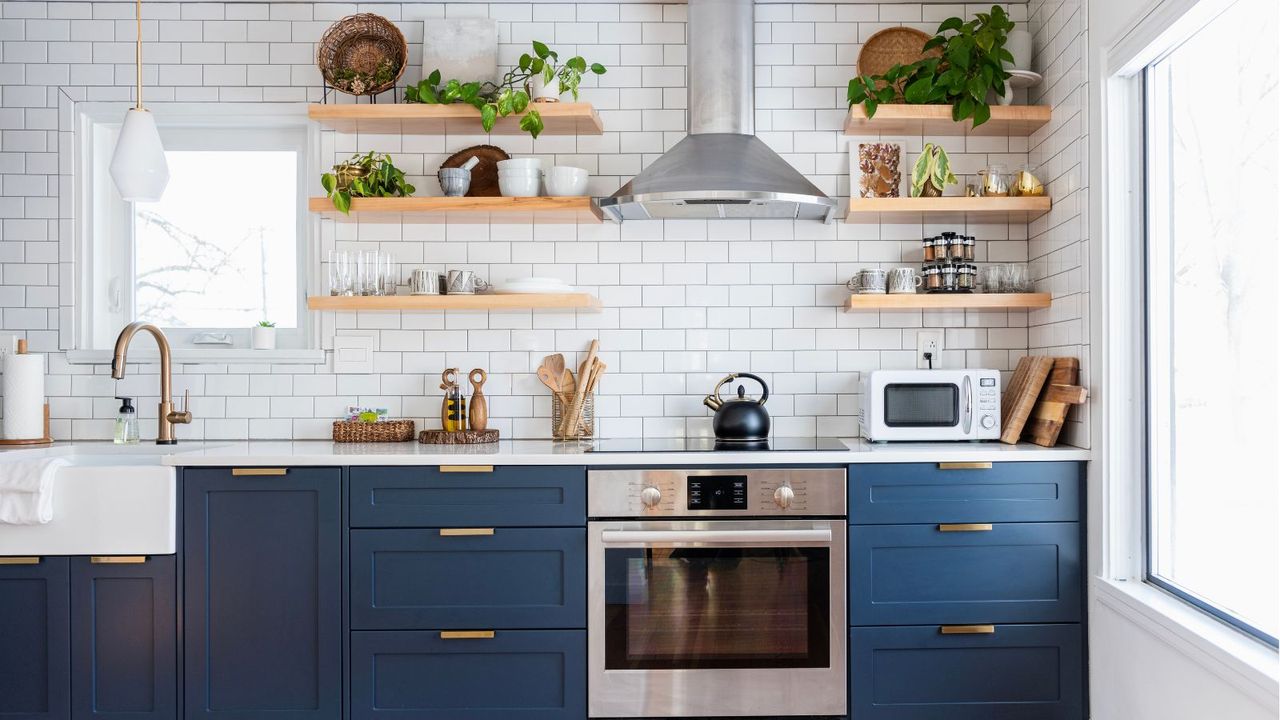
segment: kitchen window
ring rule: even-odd
[[[1280,631],[1280,525],[1277,521],[1278,468],[1277,355],[1278,262],[1276,157],[1280,100],[1274,43],[1277,31],[1275,0],[1238,0],[1144,70],[1146,175],[1147,580],[1273,646]]]
[[[275,322],[279,348],[306,348],[309,339],[304,300],[309,241],[305,191],[309,184],[309,132],[304,115],[296,112],[241,114],[190,106],[179,108],[167,106],[156,112],[171,177],[161,201],[130,204],[120,199],[107,171],[118,130],[118,113],[96,113],[81,132],[83,181],[89,183],[84,200],[80,297],[93,299],[81,304],[81,348],[110,349],[121,326],[138,319],[162,327],[174,347],[212,350],[249,347],[250,328],[263,320]]]

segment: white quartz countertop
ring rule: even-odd
[[[535,440],[516,440],[484,445],[462,446],[423,445],[416,443],[378,444],[342,444],[324,441],[189,442],[163,448],[145,443],[135,446],[117,446],[106,442],[58,443],[46,448],[6,449],[0,452],[0,461],[45,456],[140,456],[167,465],[183,467],[208,466],[463,465],[579,465],[602,466],[804,464],[1081,461],[1090,459],[1089,450],[1066,446],[1043,448],[1025,443],[1013,446],[996,443],[914,443],[874,444],[858,439],[844,439],[847,450],[793,451],[788,450],[696,452],[594,452],[592,445]]]

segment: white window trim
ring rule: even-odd
[[[1091,246],[1092,294],[1102,300],[1092,305],[1094,367],[1101,368],[1100,421],[1094,424],[1093,447],[1099,448],[1091,465],[1091,518],[1097,518],[1097,575],[1090,581],[1090,599],[1116,611],[1218,677],[1273,710],[1280,710],[1280,666],[1275,649],[1145,581],[1145,342],[1144,331],[1145,293],[1138,279],[1144,276],[1143,237],[1145,205],[1142,191],[1143,107],[1141,76],[1143,68],[1197,30],[1234,0],[1156,0],[1114,43],[1102,49],[1101,60],[1089,80],[1100,87],[1100,121],[1091,140],[1101,148],[1094,177],[1094,221]]]
[[[74,330],[71,347],[66,348],[68,363],[97,364],[110,361],[111,349],[94,346],[90,314],[85,312],[84,304],[90,296],[91,280],[85,261],[92,256],[93,174],[90,170],[93,151],[92,134],[95,127],[117,124],[131,105],[125,103],[81,102],[75,104],[75,146],[73,154],[75,192],[74,231],[75,272],[64,274],[62,292],[73,299]],[[322,321],[318,314],[306,311],[305,299],[319,284],[318,262],[320,242],[318,219],[308,216],[300,225],[303,270],[299,278],[300,312],[298,329],[304,336],[303,347],[272,350],[250,350],[246,348],[224,348],[175,347],[173,356],[183,362],[200,363],[239,362],[320,364],[325,360],[321,344]],[[268,125],[304,128],[306,133],[303,162],[304,195],[312,178],[318,177],[321,135],[316,126],[307,119],[307,105],[300,103],[161,103],[148,106],[162,124],[170,127],[199,126],[211,116],[233,128],[240,119],[247,128]],[[141,359],[154,352],[146,342],[139,350]]]

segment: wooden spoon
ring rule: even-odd
[[[561,394],[560,377],[557,375],[553,375],[550,369],[544,365],[537,369],[537,375],[542,383],[556,394]]]
[[[577,385],[569,412],[566,416],[561,428],[561,435],[568,437],[576,427],[582,412],[582,407],[589,378],[589,374],[597,360],[599,345],[598,339],[593,339],[590,344],[587,358],[580,366]]]

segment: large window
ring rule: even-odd
[[[1238,0],[1145,70],[1147,257],[1148,580],[1275,646],[1278,633],[1280,534],[1277,518],[1280,430],[1277,407],[1277,315],[1280,311],[1277,211],[1280,195],[1276,164],[1280,98],[1276,48],[1278,4],[1273,0]]]
[[[307,253],[305,198],[308,146],[306,120],[299,115],[249,117],[161,109],[157,115],[171,178],[160,201],[130,205],[119,198],[107,172],[117,130],[114,114],[92,125],[84,157],[92,186],[87,207],[83,291],[96,302],[86,304],[85,347],[108,348],[122,325],[138,319],[161,326],[176,347],[247,347],[250,327],[263,320],[276,323],[280,347],[304,347],[307,339],[302,301]]]

